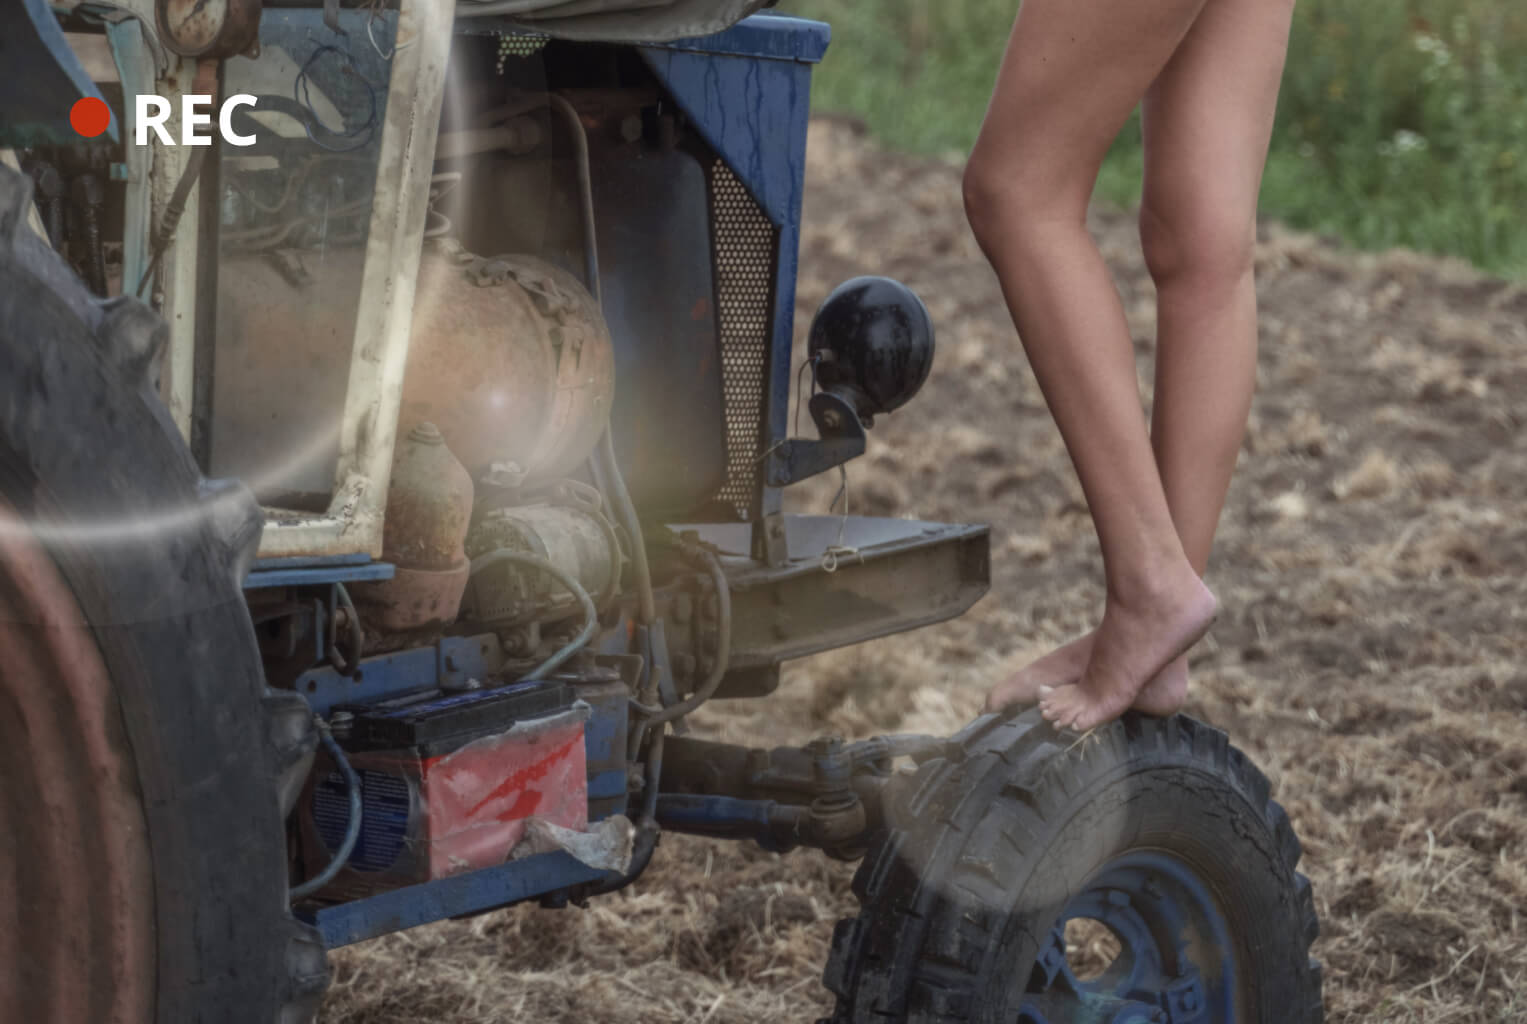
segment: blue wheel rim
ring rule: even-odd
[[[1035,964],[1017,1024],[1246,1024],[1238,1004],[1238,956],[1231,930],[1211,886],[1184,860],[1160,850],[1137,850],[1109,861],[1063,910]],[[1066,959],[1065,926],[1072,919],[1093,919],[1108,927],[1120,941],[1121,952],[1100,976],[1081,981]]]

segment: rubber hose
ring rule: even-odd
[[[339,849],[321,873],[289,891],[289,899],[293,902],[299,901],[322,889],[334,878],[351,856],[361,831],[363,810],[360,780],[326,725],[320,722],[321,742],[324,748],[339,766],[346,782],[349,799],[349,814],[346,832]]]
[[[526,553],[504,550],[496,550],[472,560],[469,574],[474,575],[491,566],[508,562],[530,567],[550,575],[570,591],[578,601],[584,613],[585,621],[581,630],[573,639],[522,677],[529,679],[545,676],[568,660],[592,638],[598,627],[598,614],[592,598],[575,578],[546,560]]]

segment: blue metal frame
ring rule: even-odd
[[[533,856],[490,868],[381,893],[368,898],[321,908],[299,910],[297,916],[318,928],[326,947],[331,949],[435,921],[485,911],[608,877],[608,873],[585,865],[561,851]]]
[[[354,675],[345,675],[327,666],[311,669],[297,678],[296,688],[308,701],[315,712],[326,716],[336,705],[375,701],[409,691],[421,690],[486,678],[501,667],[502,658],[497,637],[491,633],[479,636],[443,638],[433,646],[408,649],[363,659]]]
[[[357,556],[340,556],[318,560],[300,558],[259,560],[243,582],[244,590],[278,587],[389,580],[395,575],[395,566],[386,562],[372,562],[363,554]]]
[[[701,134],[747,188],[778,232],[773,295],[772,335],[768,363],[763,449],[784,440],[788,429],[791,353],[812,66],[822,59],[831,38],[827,24],[788,16],[756,15],[717,35],[637,48],[639,53]],[[782,490],[760,484],[758,519],[782,512]]]

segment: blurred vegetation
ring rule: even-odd
[[[1299,0],[1273,144],[1262,195],[1262,213],[1301,228],[1340,236],[1363,248],[1401,246],[1460,257],[1495,271],[1527,276],[1527,5],[1517,0]],[[857,114],[889,145],[917,152],[964,154],[975,137],[1018,0],[781,0],[781,9],[833,23],[833,44],[813,83],[815,109]],[[1139,199],[1140,129],[1135,118],[1120,136],[1099,179],[1099,195],[1125,205]]]

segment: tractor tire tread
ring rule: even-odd
[[[1003,907],[1010,880],[1029,878],[1047,857],[1044,838],[1066,814],[1075,813],[1075,799],[1132,758],[1180,772],[1188,787],[1214,788],[1217,799],[1228,793],[1249,816],[1260,819],[1270,853],[1288,876],[1302,945],[1306,951],[1320,930],[1310,885],[1296,870],[1301,853],[1298,841],[1264,774],[1217,729],[1183,716],[1162,720],[1130,715],[1097,730],[1083,741],[1057,734],[1032,712],[1009,719],[983,716],[956,737],[962,749],[922,765],[906,788],[912,795],[888,820],[855,876],[852,889],[862,908],[858,916],[838,922],[824,978],[837,1001],[831,1024],[935,1020],[983,1020],[983,967],[1003,928]],[[1302,1013],[1286,1024],[1318,1024],[1323,1019],[1319,964],[1304,953],[1302,987],[1312,995]]]
[[[319,933],[292,917],[287,905],[283,786],[310,762],[319,737],[300,695],[267,688],[241,587],[257,553],[265,516],[251,493],[239,482],[205,479],[159,396],[155,369],[170,334],[161,317],[135,298],[96,299],[55,251],[27,225],[33,184],[25,174],[0,166],[0,312],[8,329],[0,331],[0,479],[36,480],[53,508],[84,527],[77,537],[43,541],[86,611],[112,674],[145,796],[158,922],[157,1019],[163,1022],[228,1021],[293,1024],[312,1019],[329,976]],[[106,516],[171,518],[135,526],[131,538],[105,538],[92,531]]]

